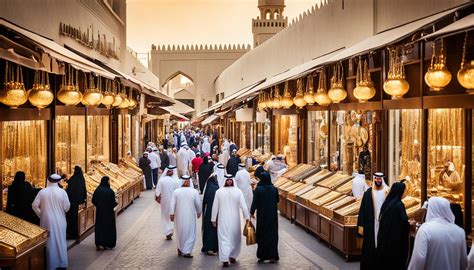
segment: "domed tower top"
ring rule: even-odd
[[[283,12],[285,7],[284,0],[258,0],[258,7],[260,11],[260,16],[256,19],[252,19],[252,30],[254,38],[254,47],[258,46],[286,27],[288,23],[287,18],[283,16]]]
[[[284,1],[285,0],[258,0],[258,7],[265,6],[285,6]]]
[[[258,7],[260,11],[260,18],[269,20],[272,19],[277,19],[282,17],[285,6],[284,0],[258,0]]]

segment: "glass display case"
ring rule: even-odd
[[[118,115],[118,154],[119,158],[127,157],[126,156],[128,151],[131,151],[131,115],[127,114],[122,114]]]
[[[427,195],[444,197],[454,203],[460,204],[464,209],[464,180],[465,168],[464,159],[465,151],[465,144],[464,113],[463,109],[430,109],[428,112],[428,145],[427,149],[428,161]]]
[[[284,155],[289,166],[292,167],[297,164],[298,152],[298,115],[279,115],[274,117],[274,128],[275,126],[274,135],[275,140],[274,143],[274,154],[282,154]]]
[[[389,110],[389,158],[388,162],[389,166],[388,179],[390,185],[404,178],[407,187],[406,194],[417,198],[421,198],[421,123],[422,121],[420,109],[411,109],[407,110]]]
[[[55,143],[55,164],[56,172],[60,174],[72,174],[75,165],[79,165],[86,171],[86,162],[85,121],[85,116],[56,116],[55,123],[56,130]]]
[[[271,127],[270,120],[266,119],[265,122],[256,123],[256,140],[257,138],[256,144],[256,148],[261,149],[262,154],[270,153],[270,145]]]
[[[308,126],[307,133],[308,143],[307,147],[308,151],[308,163],[313,164],[322,168],[326,168],[328,165],[328,160],[327,160],[329,148],[328,145],[328,133],[329,129],[328,124],[328,111],[308,111]]]
[[[109,161],[110,157],[109,134],[109,116],[103,115],[95,115],[91,116],[87,116],[87,161],[88,167],[95,161]]]

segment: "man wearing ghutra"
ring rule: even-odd
[[[357,224],[359,231],[359,233],[363,235],[363,241],[361,259],[361,269],[375,269],[376,257],[377,238],[378,232],[380,211],[389,190],[384,181],[384,173],[378,172],[373,175],[373,185],[364,193],[359,211]]]
[[[187,175],[189,175],[190,171],[191,163],[192,159],[191,156],[188,151],[189,148],[188,148],[186,143],[183,143],[180,149],[177,154],[177,162],[178,172],[178,176]]]
[[[40,220],[40,225],[48,230],[49,234],[47,242],[47,252],[46,256],[48,269],[54,270],[58,268],[67,268],[68,266],[66,231],[67,224],[66,219],[66,213],[70,207],[70,203],[66,191],[59,187],[58,183],[62,178],[58,174],[53,174],[48,177],[47,187],[39,191],[31,206]]]
[[[225,175],[226,180],[225,186],[216,191],[212,209],[212,215],[211,220],[214,227],[217,227],[218,235],[219,257],[224,267],[228,267],[229,263],[235,263],[238,256],[239,256],[241,247],[241,226],[239,208],[242,211],[244,218],[248,223],[249,219],[249,212],[242,192],[238,188],[234,186],[234,181],[232,175]]]
[[[167,240],[171,240],[172,239],[174,224],[170,219],[169,212],[171,203],[171,199],[174,191],[179,187],[179,179],[177,174],[177,170],[175,166],[168,166],[163,173],[158,182],[156,190],[155,199],[161,206],[161,225],[163,234],[165,235]]]
[[[191,177],[187,175],[183,175],[181,178],[181,187],[175,190],[173,193],[171,201],[169,215],[170,213],[170,220],[174,222],[178,243],[178,256],[182,256],[186,258],[192,258],[191,251],[192,253],[196,238],[196,219],[201,216],[201,203],[198,191],[190,186]]]
[[[242,192],[244,196],[247,207],[249,211],[251,206],[253,197],[252,182],[249,172],[246,169],[245,164],[241,163],[237,166],[239,167],[239,171],[236,173],[235,178],[235,184]]]

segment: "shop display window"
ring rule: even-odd
[[[413,197],[420,198],[421,196],[421,112],[420,108],[410,110],[393,110],[389,111],[389,159],[388,163],[389,165],[388,184],[391,185],[397,181],[404,179],[407,187],[405,194]]]
[[[46,173],[47,161],[47,142],[46,121],[7,121],[1,123],[1,142],[2,148],[0,157],[1,161],[1,172],[2,186],[8,187],[13,180],[14,176],[17,171],[24,171],[26,175],[26,179],[34,186],[43,188],[45,187],[47,172]]]
[[[292,167],[297,164],[298,150],[298,115],[284,115],[280,116],[275,116],[275,137],[274,154],[283,154],[289,166]]]
[[[56,116],[55,124],[56,128],[56,135],[55,150],[56,162],[55,160],[56,172],[63,174],[72,174],[74,170],[74,166],[79,165],[86,171],[86,145],[85,138],[86,134],[85,121],[85,116]]]
[[[308,163],[324,168],[328,168],[328,159],[327,161],[328,153],[328,132],[329,128],[328,123],[328,112],[324,111],[308,111],[308,127],[307,131],[308,145]]]
[[[240,122],[240,131],[239,136],[240,140],[240,144],[238,144],[238,147],[241,148],[247,148],[248,137],[247,133],[249,133],[249,131],[245,122]]]
[[[109,116],[99,115],[93,116],[87,116],[87,132],[88,130],[87,139],[87,160],[88,166],[95,161],[109,161],[110,157],[109,136]]]
[[[428,166],[427,193],[428,197],[433,196],[439,196],[447,199],[454,203],[460,204],[464,208],[464,176],[466,168],[464,163],[465,147],[464,113],[463,109],[432,109],[428,111]]]
[[[136,158],[138,158],[140,151],[139,141],[140,135],[139,137],[140,131],[140,125],[139,121],[138,116],[134,115],[131,118],[131,126],[132,130],[131,137],[131,148],[132,156]],[[171,135],[170,138],[170,143],[174,142],[173,141]]]
[[[122,114],[118,116],[118,152],[119,158],[127,157],[126,156],[128,151],[131,151],[131,116],[128,114]]]

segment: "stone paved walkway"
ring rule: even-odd
[[[176,256],[176,241],[165,241],[160,231],[160,206],[153,200],[154,192],[146,191],[118,217],[117,224],[118,237],[117,246],[114,250],[100,251],[95,251],[94,233],[68,252],[69,258],[69,269],[215,269],[222,269],[217,256],[206,256],[200,253],[201,243],[200,224],[201,220],[199,219],[198,237],[193,251],[194,259],[188,259]],[[231,265],[230,269],[358,269],[360,265],[356,262],[348,263],[338,254],[323,243],[319,243],[315,238],[280,216],[279,221],[279,246],[280,260],[278,264],[258,264],[255,256],[256,250],[256,245],[250,246],[245,246],[245,239],[243,239],[242,251],[236,265]]]

